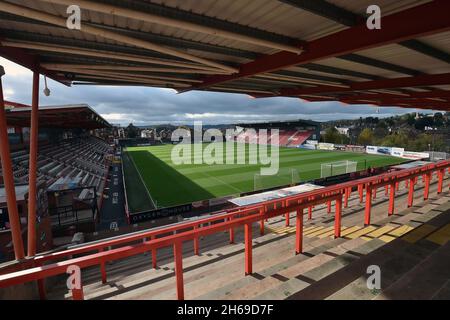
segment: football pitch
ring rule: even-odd
[[[334,151],[309,150],[279,147],[279,173],[271,176],[260,176],[260,168],[270,166],[261,164],[248,164],[249,148],[246,144],[246,164],[225,164],[226,154],[224,146],[223,164],[210,165],[206,164],[174,164],[171,159],[172,145],[160,145],[147,147],[129,147],[123,154],[124,175],[129,208],[131,212],[136,212],[189,203],[202,200],[232,195],[279,186],[283,186],[310,180],[321,177],[321,164],[348,160],[357,162],[357,170],[362,170],[368,167],[378,167],[400,163],[406,161],[400,158],[381,155],[370,155],[366,154]],[[195,157],[193,144],[192,146],[192,158]]]

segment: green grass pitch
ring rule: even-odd
[[[250,165],[247,160],[246,165],[231,164],[218,164],[214,165],[200,164],[192,164],[174,165],[171,160],[172,145],[161,145],[157,146],[128,148],[123,157],[124,173],[130,210],[136,212],[153,209],[155,204],[159,207],[166,207],[219,197],[231,195],[278,186],[288,185],[294,182],[305,181],[320,178],[321,172],[321,164],[346,160],[357,161],[357,170],[362,170],[366,167],[377,167],[400,163],[405,160],[389,156],[333,151],[309,150],[280,147],[279,151],[280,167],[279,174],[272,176],[259,176],[260,168],[268,165]],[[248,159],[248,144],[246,150],[246,159]]]

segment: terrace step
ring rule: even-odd
[[[384,245],[397,243],[399,237],[419,240],[429,235],[430,228],[439,228],[439,222],[444,223],[445,219],[441,218],[442,210],[449,208],[448,195],[442,195],[431,199],[424,203],[425,210],[415,207],[403,211],[390,217],[386,217],[383,196],[378,197],[382,207],[375,207],[373,211],[373,221],[377,224],[368,229],[361,224],[351,225],[346,222],[361,221],[361,208],[356,192],[350,200],[350,207],[344,210],[343,216],[345,224],[342,229],[342,238],[334,239],[333,218],[327,214],[324,206],[316,208],[312,220],[305,219],[304,254],[294,256],[294,239],[295,227],[284,227],[284,218],[275,218],[266,223],[266,234],[259,237],[259,227],[256,223],[253,228],[254,240],[254,275],[244,277],[243,233],[241,228],[235,232],[236,244],[228,245],[228,233],[221,233],[214,237],[208,237],[200,241],[201,257],[193,256],[193,242],[184,243],[183,266],[186,299],[202,298],[206,299],[251,298],[277,297],[286,298],[285,292],[289,292],[289,298],[306,295],[310,287],[317,286],[325,280],[361,260]],[[86,299],[175,299],[175,283],[173,267],[173,257],[171,247],[158,251],[158,270],[151,269],[151,254],[142,255],[107,264],[108,284],[101,284],[99,267],[84,269],[82,276]],[[49,294],[49,298],[71,298],[62,282]],[[333,291],[326,297],[330,296],[356,280],[358,276]],[[445,230],[438,239],[445,238],[447,234]],[[230,278],[236,280],[230,283]]]

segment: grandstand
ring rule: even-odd
[[[320,123],[308,120],[298,120],[294,121],[285,121],[245,124],[240,124],[236,127],[241,133],[236,137],[236,141],[260,143],[257,131],[260,129],[266,129],[268,134],[267,139],[267,144],[273,144],[277,143],[277,145],[287,147],[298,147],[305,143],[308,139],[316,141],[320,141]],[[279,138],[278,142],[272,141],[271,129],[275,129],[279,130]],[[248,131],[247,129],[251,129],[256,130],[256,134],[252,131]]]
[[[285,160],[305,165],[297,173],[309,172],[312,176],[297,184],[292,166],[286,166],[289,186],[273,181],[270,190],[254,190],[255,173],[246,166],[230,175],[213,165],[184,167],[182,174],[164,161],[170,146],[163,145],[168,132],[158,131],[160,146],[162,153],[157,156],[148,150],[133,149],[141,158],[131,155],[133,148],[110,147],[95,132],[110,125],[88,106],[39,107],[40,74],[68,86],[140,86],[176,89],[179,94],[192,90],[247,94],[254,98],[288,97],[315,104],[320,115],[325,102],[449,111],[450,99],[449,51],[450,0],[376,1],[382,11],[381,30],[366,17],[373,1],[332,0],[322,1],[190,1],[80,0],[82,28],[70,28],[67,15],[71,0],[0,1],[0,56],[29,69],[33,74],[31,106],[3,102],[4,69],[0,65],[0,152],[3,186],[0,190],[0,247],[6,262],[0,265],[0,299],[98,299],[304,299],[449,299],[450,233],[449,181],[450,161],[445,157],[381,146],[349,146],[319,143],[318,125],[302,120],[287,123],[243,124],[240,128],[280,128],[280,143],[270,137],[267,144],[278,144]],[[127,204],[133,200],[123,189],[138,186],[153,199],[155,192],[166,191],[165,200],[187,196],[198,201],[174,206],[156,199],[153,208],[131,213]],[[258,133],[243,130],[243,142],[264,144]],[[380,285],[369,286],[370,270],[382,269]],[[78,225],[78,211],[88,215],[93,211],[89,227]],[[56,140],[51,133],[62,128],[64,133]],[[95,221],[97,206],[101,207],[101,222]],[[52,128],[42,142],[42,128]],[[131,105],[123,105],[123,115],[133,109]],[[267,107],[277,111],[276,99]],[[206,194],[221,196],[211,199],[202,197]],[[221,182],[222,174],[232,181]],[[368,158],[379,161],[378,165],[371,164]],[[327,164],[321,177],[321,163]],[[341,168],[336,176],[334,164]],[[347,112],[358,113],[356,106]]]

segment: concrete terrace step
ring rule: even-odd
[[[422,300],[437,299],[450,299],[450,276],[449,272],[450,268],[450,242],[445,242],[447,243],[441,246],[425,259],[406,273],[380,294],[376,299],[403,299],[414,300],[418,299]]]
[[[307,220],[307,210],[305,210],[304,245],[305,254],[294,256],[295,220],[291,219],[291,226],[286,227],[284,218],[275,218],[266,223],[266,234],[259,236],[259,226],[255,224],[253,230],[253,275],[244,277],[244,249],[242,227],[235,231],[236,244],[228,245],[228,233],[222,233],[200,240],[201,256],[193,256],[193,241],[184,244],[183,259],[185,299],[234,299],[271,298],[281,299],[290,298],[315,297],[310,292],[322,287],[325,283],[332,284],[320,297],[326,298],[341,290],[359,278],[366,270],[356,263],[379,252],[383,253],[383,246],[398,246],[405,248],[433,235],[435,231],[440,231],[435,237],[435,242],[443,241],[450,236],[449,229],[442,228],[446,220],[441,217],[448,206],[448,194],[432,198],[418,207],[419,198],[416,202],[416,206],[399,212],[391,217],[386,216],[387,198],[380,194],[374,202],[375,206],[372,212],[373,225],[365,227],[362,223],[364,206],[359,203],[359,197],[355,191],[349,201],[349,207],[343,210],[342,238],[334,239],[334,214],[328,215],[325,206],[317,206],[314,211],[312,220]],[[84,269],[82,275],[85,299],[176,299],[173,256],[171,248],[158,250],[158,270],[151,269],[151,254],[141,255],[107,264],[108,284],[101,284],[99,267]],[[64,283],[53,288],[48,298],[60,299],[70,298]],[[343,283],[335,276],[346,270],[351,270],[352,265],[359,272],[349,272]],[[397,204],[406,199],[406,193],[396,198]],[[403,245],[397,245],[401,237]],[[416,189],[418,198],[421,191]],[[413,264],[418,261],[408,260]],[[429,193],[434,195],[432,188]],[[424,247],[423,252],[430,248]]]

